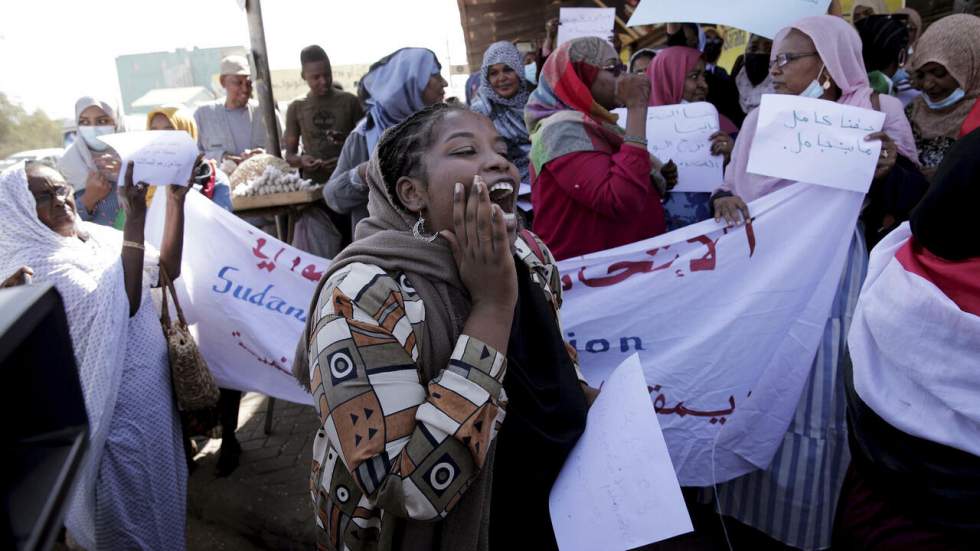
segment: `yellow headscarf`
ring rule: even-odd
[[[197,127],[194,119],[183,111],[181,107],[175,106],[162,106],[151,111],[147,114],[146,125],[147,130],[149,130],[153,119],[156,115],[160,114],[166,117],[175,130],[182,130],[188,132],[193,139],[197,140]]]
[[[190,116],[178,106],[162,106],[150,111],[147,115],[146,124],[146,129],[150,130],[151,124],[154,117],[159,114],[166,117],[175,130],[181,130],[187,132],[196,142],[197,138],[197,127],[193,116]],[[150,205],[157,187],[151,186],[147,192],[146,200],[148,205]]]

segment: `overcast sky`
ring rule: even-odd
[[[118,55],[201,47],[249,45],[246,19],[236,0],[13,0],[4,2],[0,15],[0,90],[30,109],[41,108],[54,117],[72,117],[74,101],[82,95],[96,94],[120,97],[114,62]],[[262,5],[271,69],[298,68],[300,49],[313,43],[323,46],[335,65],[369,63],[402,46],[425,46],[435,51],[447,72],[449,64],[465,64],[466,53],[456,0],[265,0]]]

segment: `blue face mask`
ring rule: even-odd
[[[900,83],[905,82],[909,80],[909,75],[905,68],[903,67],[898,69],[892,77],[892,81],[895,83]]]
[[[923,94],[922,97],[930,109],[937,110],[943,109],[952,106],[964,98],[966,94],[962,88],[958,88],[944,99],[938,102],[934,102],[929,99],[928,95]]]
[[[819,98],[824,94],[825,90],[824,86],[820,82],[820,77],[823,73],[825,68],[822,67],[816,78],[812,80],[808,87],[804,91],[799,94],[800,97]]]
[[[804,91],[799,94],[800,97],[816,98],[820,98],[823,94],[825,90],[820,83],[818,79],[813,79],[810,84]]]
[[[536,84],[537,78],[537,63],[531,63],[524,66],[525,79],[532,84]]]
[[[78,133],[83,139],[88,148],[95,151],[105,151],[109,146],[98,139],[98,137],[114,133],[116,130],[114,126],[78,126]]]

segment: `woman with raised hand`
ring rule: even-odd
[[[525,118],[532,142],[531,155],[532,201],[534,209],[534,228],[559,260],[612,248],[656,236],[665,232],[664,214],[661,202],[667,189],[676,184],[677,170],[673,163],[662,164],[647,151],[646,124],[651,84],[646,75],[628,74],[611,45],[597,37],[582,37],[563,43],[548,59],[543,67],[538,86],[528,101]],[[609,111],[623,105],[627,108],[626,131],[616,124],[617,117]]]
[[[133,163],[129,163],[125,185],[119,188],[119,201],[126,214],[123,232],[80,219],[72,188],[58,170],[39,164],[17,165],[0,174],[0,282],[30,270],[36,283],[51,282],[64,302],[90,427],[88,449],[70,500],[65,523],[71,536],[86,550],[184,549],[187,473],[179,423],[172,388],[168,349],[156,310],[150,298],[150,288],[160,286],[162,269],[174,280],[179,276],[183,238],[183,205],[188,186],[167,186],[167,216],[159,255],[144,243],[146,185],[132,185]]]
[[[119,229],[123,229],[122,210],[118,200],[117,181],[121,161],[108,145],[100,140],[101,136],[125,131],[120,117],[108,101],[99,98],[85,96],[78,99],[75,105],[75,121],[77,125],[77,137],[59,161],[58,169],[74,190],[76,204],[80,207],[78,213],[82,220]]]
[[[507,144],[487,118],[458,106],[438,104],[418,112],[385,133],[367,170],[371,216],[358,225],[355,242],[336,258],[317,289],[293,369],[298,379],[311,388],[323,424],[315,437],[311,489],[316,506],[319,540],[324,549],[415,549],[420,550],[557,549],[548,511],[548,495],[562,465],[586,425],[587,391],[560,330],[561,284],[553,256],[533,234],[518,228],[513,214],[519,175],[507,158]]]

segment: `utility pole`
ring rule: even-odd
[[[279,132],[275,110],[276,105],[273,96],[264,29],[261,9],[260,0],[246,0],[245,5],[255,77],[255,86],[262,115],[267,129],[268,140],[266,152],[281,158],[281,152]]]

